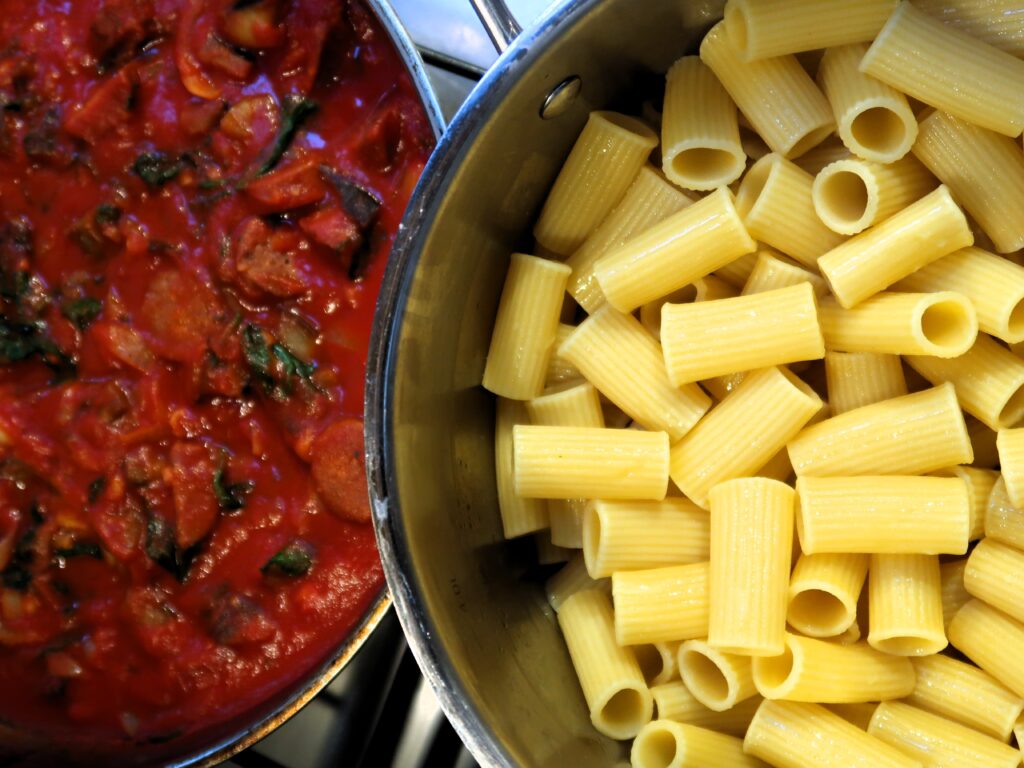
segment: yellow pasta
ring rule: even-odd
[[[696,56],[686,56],[675,62],[667,72],[662,125],[662,168],[668,178],[683,188],[704,191],[730,184],[745,171],[746,158],[741,145],[735,105],[710,69]]]
[[[693,501],[704,508],[708,503],[708,494],[714,485],[735,478],[746,476],[760,468],[780,450],[821,407],[821,400],[811,389],[794,375],[783,368],[764,368],[748,374],[740,385],[708,414],[685,438],[674,445],[671,452],[671,476],[674,483]]]
[[[594,275],[593,266],[605,253],[693,203],[693,199],[666,179],[662,173],[649,165],[644,165],[618,204],[565,262],[572,270],[567,289],[571,296],[589,313],[593,313],[605,303],[605,299]]]
[[[811,79],[793,56],[783,56],[752,62],[745,62],[741,52],[733,42],[726,22],[720,22],[708,32],[700,45],[700,58],[710,67],[738,107],[771,150],[787,157],[797,157],[818,144],[834,130],[835,124],[827,101]]]
[[[938,181],[917,159],[910,155],[888,164],[878,163],[856,158],[838,160],[823,168],[815,177],[812,189],[812,199],[817,216],[833,231],[846,235],[853,235],[872,225],[884,220],[925,195],[937,187]]]
[[[629,312],[649,301],[656,299],[695,281],[756,248],[736,210],[732,193],[723,186],[696,203],[672,215],[623,244],[608,251],[594,264],[594,274],[608,302],[621,312]]]
[[[851,703],[829,704],[826,708],[857,727],[862,730],[866,731],[877,706],[877,702],[859,702],[857,703]]]
[[[558,614],[559,623],[590,712],[591,722],[599,732],[616,739],[632,738],[653,716],[653,700],[635,656],[630,649],[621,647],[615,641],[612,605],[605,593],[597,588],[574,593],[564,601]]]
[[[513,475],[516,495],[528,498],[553,498],[664,499],[667,488],[669,439],[667,433],[614,429],[518,425],[513,428]]]
[[[832,135],[820,144],[794,160],[795,164],[814,177],[827,166],[834,162],[851,157],[851,152],[836,135]]]
[[[868,729],[869,734],[893,746],[927,766],[949,766],[959,768],[1017,768],[1020,763],[1020,752],[1008,745],[953,721],[900,702],[882,702],[876,710]]]
[[[729,0],[724,13],[730,39],[741,52],[745,60],[750,61],[870,40],[878,33],[896,4],[896,0]]]
[[[818,266],[840,304],[848,309],[918,269],[954,251],[973,244],[973,236],[963,213],[953,199],[947,187],[943,185],[883,222],[853,237],[819,258]]]
[[[1024,88],[1024,62],[931,17],[907,1],[899,4],[861,61],[861,71],[918,100],[978,125],[1011,137],[1019,136],[1024,128],[1024,102],[1019,97]]]
[[[864,406],[833,417],[805,429],[788,444],[789,455],[798,476],[865,475],[880,474],[920,474],[971,461],[972,451],[954,386],[945,384],[930,389]]]
[[[1020,621],[1024,621],[1024,607],[1020,600],[1020,586],[1024,572],[1024,552],[987,537],[975,547],[968,559],[964,574],[964,586],[968,593]]]
[[[774,656],[784,651],[788,579],[792,549],[794,492],[788,485],[766,478],[742,478],[718,484],[711,489],[709,497],[711,511],[710,608],[708,643],[720,650],[754,656]]]
[[[603,307],[580,324],[559,349],[558,354],[577,368],[605,396],[646,429],[666,431],[672,440],[677,440],[689,431],[711,405],[710,399],[695,385],[677,388],[669,382],[660,345],[643,328],[635,318],[619,313],[611,307]]]
[[[679,678],[677,658],[680,642],[676,641],[670,642],[660,642],[633,646],[634,652],[649,687],[667,684]]]
[[[753,678],[759,692],[764,698],[817,703],[870,702],[904,697],[914,690],[915,671],[907,659],[878,651],[864,643],[843,645],[787,633],[784,652],[777,656],[752,659]]]
[[[595,580],[590,577],[586,567],[582,553],[576,553],[566,564],[546,581],[545,590],[549,604],[554,611],[558,612],[566,599],[576,592],[591,588],[610,589],[609,579]]]
[[[612,590],[615,606],[615,624],[617,641],[622,645],[687,640],[707,636],[709,614],[708,562],[631,571],[618,571],[612,575]]]
[[[652,687],[651,692],[654,698],[657,718],[692,724],[736,736],[743,736],[763,697],[756,695],[737,703],[734,707],[720,712],[709,709],[695,698],[683,682],[678,681]]]
[[[968,297],[975,308],[980,330],[1010,343],[1024,341],[1024,268],[1007,260],[976,247],[969,247],[950,254],[918,270],[896,284],[895,290],[915,292],[933,292],[954,290]]]
[[[709,557],[710,522],[708,512],[681,498],[670,498],[662,501],[621,501],[597,500],[589,503],[584,520],[583,550],[589,573],[595,578],[609,576],[615,571],[644,569],[659,566],[707,561]]]
[[[949,382],[954,384],[961,407],[994,430],[1013,426],[1024,417],[1024,361],[986,335],[979,334],[973,347],[965,354],[953,359],[941,359],[928,356],[909,355],[904,358],[917,372],[934,384]]]
[[[741,183],[736,199],[736,206],[751,236],[757,240],[773,247],[814,270],[819,257],[842,243],[844,237],[829,229],[816,213],[812,194],[814,178],[795,164],[775,153],[762,157],[748,170]]]
[[[985,129],[941,111],[936,111],[921,122],[919,139],[913,149],[915,156],[950,189],[957,199],[991,239],[999,252],[1006,253],[1024,248],[1024,154],[1019,143],[1008,137]]]
[[[500,300],[483,377],[483,386],[493,393],[510,399],[525,400],[541,395],[557,330],[562,300],[570,270],[563,264],[519,253],[513,254]]]
[[[642,325],[655,340],[661,342],[661,307],[667,303],[679,304],[692,302],[696,299],[697,291],[695,285],[691,284],[663,297],[644,304],[639,310],[639,318]]]
[[[513,455],[513,429],[516,424],[529,424],[529,419],[524,402],[498,398],[496,407],[495,452],[496,483],[499,509],[505,538],[513,538],[548,528],[549,518],[546,502],[542,500],[524,498],[517,495],[514,486]]]
[[[978,324],[974,306],[964,295],[950,291],[934,293],[879,293],[849,309],[844,309],[832,298],[824,298],[818,307],[818,317],[827,349],[851,352],[872,352],[886,354],[914,354],[948,358],[960,356],[969,350],[977,338]]]
[[[703,640],[690,640],[680,645],[679,658],[679,668],[683,682],[696,699],[711,710],[722,712],[757,694],[752,677],[750,657],[720,651]]]
[[[750,295],[792,286],[807,282],[811,284],[814,294],[820,299],[828,290],[827,284],[819,275],[766,248],[757,252],[757,260],[742,290],[742,295]]]
[[[588,120],[561,169],[545,202],[533,232],[536,239],[541,245],[557,254],[568,255],[578,248],[592,231],[619,202],[658,142],[657,135],[640,120],[610,111],[590,112]]]
[[[732,295],[738,295],[738,291],[744,286],[756,263],[757,252],[753,252],[744,255],[719,268],[712,277],[716,277],[721,281],[733,286],[736,290]],[[716,296],[713,298],[726,298],[729,296]]]
[[[956,648],[1000,683],[1019,696],[1024,696],[1024,625],[978,599],[972,599],[957,612],[949,626],[949,639]]]
[[[796,486],[799,502],[796,523],[802,551],[808,553],[962,554],[967,550],[969,525],[969,505],[964,484],[955,478],[892,476],[863,476],[859,477],[798,477]]]
[[[677,386],[717,376],[802,360],[819,359],[824,356],[824,344],[818,323],[814,291],[809,282],[741,297],[689,304],[665,304],[662,309],[662,348],[669,380]]]
[[[811,637],[835,637],[847,631],[857,621],[857,604],[867,575],[868,565],[868,554],[831,553],[810,555],[801,553],[789,580],[787,617],[788,623],[798,631]]]
[[[564,323],[559,323],[552,346],[544,384],[546,388],[561,385],[581,378],[581,374],[576,367],[561,357],[558,351],[562,344],[575,329],[575,327]]]
[[[655,720],[643,727],[633,742],[630,754],[632,768],[695,768],[714,764],[718,768],[761,768],[766,765],[761,761],[744,753],[741,739],[696,726],[668,720]]]
[[[945,23],[961,30],[995,47],[1017,56],[1024,55],[1024,9],[1018,0],[914,0],[915,6]]]
[[[991,539],[1005,543],[1024,551],[1024,510],[1013,505],[1007,492],[1005,480],[1001,477],[996,482],[990,494],[986,510],[984,528],[985,535]]]
[[[862,352],[850,353],[826,351],[825,365],[829,402],[833,414],[838,415],[863,406],[906,395],[907,387],[899,356]]]
[[[808,703],[766,700],[758,709],[744,739],[744,748],[747,753],[759,757],[777,768],[921,768],[921,763],[905,755],[893,747],[871,736],[822,706]]]
[[[904,95],[895,89],[859,71],[859,65],[869,47],[865,44],[857,43],[831,48],[826,51],[818,71],[818,82],[830,103],[838,128],[838,133],[846,147],[859,157],[875,163],[893,163],[903,157],[912,148],[918,132],[918,123]],[[886,217],[879,214],[876,221]]]
[[[1006,492],[1011,504],[1018,509],[1024,507],[1024,428],[1016,429],[1001,429],[997,434],[997,447],[1002,475],[1005,484]]]
[[[526,409],[531,423],[535,425],[603,427],[604,421],[599,397],[596,389],[590,383],[584,382],[546,393],[526,403]]]
[[[988,502],[992,489],[999,477],[999,473],[995,471],[967,466],[955,466],[932,472],[933,475],[947,477],[957,477],[963,480],[967,489],[970,508],[970,526],[969,539],[973,541],[981,538],[984,534],[984,523]]]
[[[1004,742],[1008,740],[1014,726],[1024,707],[1024,700],[1000,684],[985,672],[971,665],[943,655],[914,658],[913,664],[916,675],[916,682],[913,692],[906,697],[906,703],[956,721]]]
[[[982,422],[971,416],[966,416],[965,419],[974,454],[974,459],[971,463],[974,467],[993,468],[998,466],[998,453],[996,443],[997,433]],[[911,372],[915,373],[911,368]]]
[[[947,631],[952,618],[961,607],[968,602],[971,598],[964,585],[964,573],[966,566],[966,558],[940,564],[940,576],[943,612],[943,623]]]
[[[948,644],[943,623],[939,562],[937,556],[916,554],[873,554],[871,558],[868,583],[869,595],[869,622],[868,643],[877,650],[901,656],[918,656],[938,653]]]

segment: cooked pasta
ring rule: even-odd
[[[615,627],[617,640],[621,645],[686,640],[705,637],[708,631],[709,611],[708,562],[640,570],[618,571],[611,575],[612,591],[615,607]]]
[[[633,742],[630,755],[632,768],[685,768],[689,766],[714,765],[718,768],[758,768],[765,765],[761,761],[744,753],[742,739],[693,725],[659,719],[645,725]]]
[[[920,554],[872,554],[869,569],[869,629],[867,641],[875,649],[899,656],[918,656],[938,653],[948,644],[943,623],[940,571],[937,556]]]
[[[692,724],[736,736],[743,735],[762,700],[760,696],[756,695],[739,702],[731,708],[720,712],[709,709],[695,698],[682,681],[678,681],[652,687],[651,692],[655,702],[657,718]]]
[[[1011,502],[1006,487],[1005,479],[1000,477],[994,485],[989,497],[985,515],[984,530],[986,536],[996,541],[1000,541],[1018,549],[1024,549],[1024,509],[1016,507]]]
[[[1020,586],[1024,572],[1024,552],[997,541],[987,538],[975,546],[968,559],[964,574],[964,585],[967,592],[974,597],[1020,621],[1024,621],[1024,607],[1020,600]]]
[[[720,651],[703,640],[690,640],[680,645],[679,658],[679,668],[683,682],[697,700],[710,709],[720,712],[726,711],[746,699],[757,694],[756,688],[753,682],[750,657]]]
[[[980,600],[972,599],[959,609],[949,626],[949,640],[956,648],[1000,683],[1019,696],[1024,697],[1024,625]]]
[[[899,356],[866,352],[845,353],[827,350],[824,358],[829,402],[833,415],[838,415],[860,407],[906,395],[908,390]]]
[[[835,637],[847,631],[857,621],[857,604],[867,575],[869,558],[867,554],[832,553],[828,554],[801,554],[789,579],[787,621],[793,628],[810,637]]]
[[[945,23],[961,30],[995,47],[1017,56],[1024,56],[1024,9],[1017,0],[914,0],[915,6]]]
[[[590,577],[586,567],[582,553],[578,552],[560,569],[548,579],[545,585],[545,589],[549,604],[554,611],[558,612],[566,599],[573,594],[584,589],[599,588],[610,591],[610,584],[609,579],[595,580]]]
[[[997,447],[1002,475],[1010,503],[1017,508],[1024,508],[1024,428],[1016,429],[1001,429],[997,434]]]
[[[943,612],[943,623],[947,631],[952,618],[961,607],[968,602],[971,598],[964,585],[964,573],[966,566],[967,558],[963,558],[940,564],[940,576]]]
[[[792,286],[807,282],[811,284],[814,294],[820,299],[828,290],[827,283],[816,272],[812,272],[767,248],[758,251],[755,265],[742,289],[742,295],[750,295]]]
[[[984,536],[984,522],[990,494],[1000,474],[996,471],[968,466],[955,466],[932,472],[935,476],[957,477],[963,480],[967,489],[970,509],[970,527],[969,538],[972,542]]]
[[[514,538],[547,528],[549,524],[548,508],[544,500],[520,497],[515,491],[513,464],[513,427],[518,424],[530,424],[525,404],[521,401],[498,398],[495,432],[495,462],[497,497],[505,538]]]

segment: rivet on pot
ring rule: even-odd
[[[580,78],[574,75],[563,80],[550,91],[546,97],[540,110],[540,116],[544,119],[552,119],[564,113],[572,104],[581,92],[582,82]]]

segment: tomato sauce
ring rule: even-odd
[[[313,669],[358,621],[384,584],[369,519],[362,456],[363,379],[373,309],[389,246],[434,139],[404,65],[369,10],[355,0],[0,0],[0,720],[19,728],[105,740],[152,741],[173,738],[236,716]]]

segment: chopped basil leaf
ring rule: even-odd
[[[273,381],[270,370],[270,352],[262,331],[257,325],[247,324],[242,328],[242,348],[244,357],[250,369],[262,385],[265,391],[269,392],[273,386]]]
[[[220,509],[224,511],[236,511],[244,508],[248,497],[254,488],[254,483],[250,481],[235,483],[225,483],[225,470],[222,466],[215,472],[213,480],[213,489]]]
[[[304,576],[311,569],[313,562],[313,551],[310,545],[301,541],[291,543],[279,551],[262,566],[261,572],[266,575],[272,575],[292,577]]]
[[[96,559],[102,559],[102,552],[100,548],[97,544],[90,542],[76,541],[70,547],[54,549],[54,555],[60,558],[67,559],[78,557],[90,557]]]
[[[296,133],[308,117],[319,108],[314,101],[294,95],[285,96],[281,109],[281,123],[276,140],[266,161],[260,169],[259,174],[264,174],[272,170],[279,162],[293,141]]]
[[[309,381],[315,370],[315,365],[301,360],[280,343],[274,343],[271,348],[274,357],[280,362],[283,374],[283,379],[279,385],[285,395],[291,394],[292,389],[292,380],[298,378]]]
[[[147,533],[145,545],[146,554],[157,564],[169,572],[180,582],[184,582],[187,578],[191,564],[198,552],[198,544],[186,550],[179,549],[175,542],[173,527],[167,520],[156,515],[151,515],[147,524]]]
[[[141,154],[134,164],[133,169],[138,176],[149,185],[159,187],[174,179],[183,170],[183,164],[180,159],[171,157],[161,152],[154,152]]]
[[[99,299],[88,297],[77,298],[63,302],[61,306],[61,313],[79,329],[84,331],[98,316],[102,310],[103,304]]]
[[[103,203],[98,206],[94,213],[94,219],[97,225],[102,226],[117,224],[122,216],[122,210],[118,206],[108,203]]]

